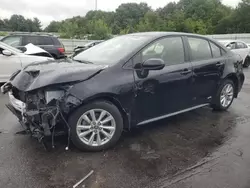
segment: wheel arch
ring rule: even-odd
[[[235,88],[234,96],[236,99],[238,95],[239,83],[239,79],[236,75],[235,73],[231,73],[225,77],[224,80],[227,79],[232,80],[234,84]]]
[[[82,106],[96,101],[106,101],[111,103],[117,107],[121,114],[123,119],[124,128],[129,128],[129,130],[131,126],[130,123],[130,113],[125,110],[122,106],[121,102],[119,101],[117,96],[115,94],[107,93],[101,93],[103,94],[98,94],[87,98],[82,101],[82,103],[70,111],[68,117],[76,110]]]

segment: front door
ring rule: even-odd
[[[191,90],[192,78],[192,67],[190,62],[186,62],[185,53],[182,37],[178,36],[174,36],[172,37],[168,37],[158,40],[145,48],[139,53],[134,57],[133,62],[136,68],[134,73],[135,77],[136,94],[134,110],[137,119],[137,123],[141,124],[140,123],[164,116],[164,115],[188,108],[192,105],[192,94]],[[138,68],[144,62],[151,58],[161,58],[165,62],[166,66],[161,70],[145,70]]]
[[[193,94],[195,97],[194,101],[196,105],[198,105],[210,102],[217,89],[217,86],[221,76],[222,76],[224,67],[226,62],[225,58],[222,55],[223,50],[213,42],[203,38],[192,37],[188,37],[188,43],[190,48],[191,61],[193,68]]]

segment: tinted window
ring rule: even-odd
[[[54,45],[59,46],[63,46],[58,39],[59,38],[53,37],[51,37],[52,41],[53,41]]]
[[[211,50],[209,44],[207,40],[199,38],[194,38],[190,37],[189,39],[188,37],[188,40],[191,50],[192,59],[195,60],[204,60],[212,58]]]
[[[9,36],[11,37],[7,37],[1,41],[11,46],[16,47],[21,45],[21,36]]]
[[[184,52],[183,43],[181,37],[171,37],[163,39],[162,39],[155,42],[142,51],[142,62],[143,62],[151,58],[159,58],[163,59],[166,64],[169,65],[183,63],[184,61]]]
[[[53,42],[50,37],[44,36],[40,36],[42,37],[38,37],[38,45],[53,45]]]
[[[24,36],[24,45],[26,45],[30,43],[34,44],[35,45],[53,45],[53,42],[51,38],[46,36]]]
[[[238,49],[247,48],[247,44],[246,46],[245,44],[241,42],[237,42],[237,47]]]
[[[221,57],[221,48],[214,44],[215,43],[210,42],[210,44],[212,52],[213,57],[216,58]]]
[[[37,36],[24,36],[23,46],[24,45],[28,45],[26,44],[32,43],[34,45],[38,45],[39,43],[39,37]]]

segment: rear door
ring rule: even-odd
[[[152,119],[159,118],[168,114],[176,112],[190,107],[192,104],[191,88],[192,82],[192,68],[191,63],[186,61],[185,50],[182,37],[180,36],[173,36],[160,39],[156,41],[150,45],[146,47],[134,57],[133,62],[135,67],[140,67],[140,64],[151,58],[158,58],[162,59],[166,63],[165,67],[161,70],[144,70],[140,68],[136,68],[134,73],[135,77],[135,82],[137,90],[137,95],[135,99],[135,106],[134,110],[137,118],[137,123],[142,124],[146,122],[150,122]]]
[[[186,37],[187,41],[189,45],[190,56],[193,69],[193,90],[195,98],[194,99],[196,105],[207,103],[211,101],[212,97],[216,91],[217,85],[222,75],[226,59],[222,56],[223,52],[221,48],[211,41],[204,38],[196,37]]]

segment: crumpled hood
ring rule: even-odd
[[[15,76],[11,83],[13,86],[22,91],[29,91],[33,90],[47,86],[57,84],[78,81],[83,81],[88,79],[97,73],[108,67],[105,65],[98,65],[79,63],[75,61],[68,59],[63,60],[55,61],[56,60],[36,63],[33,63],[27,66]]]

